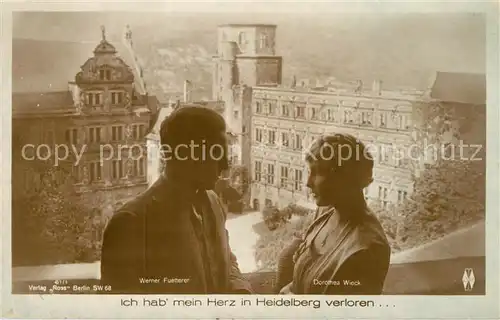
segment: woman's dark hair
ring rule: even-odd
[[[373,158],[367,147],[358,139],[349,134],[342,134],[338,133],[336,134],[326,135],[322,136],[313,142],[306,156],[306,161],[310,162],[319,161],[322,167],[328,170],[332,170],[336,171],[341,170],[348,170],[350,175],[352,175],[357,186],[362,189],[368,186],[373,180],[373,169],[374,163]]]

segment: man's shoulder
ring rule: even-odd
[[[127,216],[130,218],[138,218],[144,215],[153,208],[155,204],[159,202],[158,199],[160,199],[158,190],[158,186],[159,185],[155,184],[136,196],[132,199],[128,201],[116,210],[113,217],[120,217]]]

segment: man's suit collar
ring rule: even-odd
[[[161,175],[155,183],[151,187],[153,201],[158,202],[164,204],[168,204],[175,205],[177,208],[179,204],[184,203],[188,206],[192,205],[196,201],[199,196],[206,197],[208,192],[204,190],[200,192],[202,193],[188,195],[183,189],[179,187],[179,184],[165,176]]]

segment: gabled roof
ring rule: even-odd
[[[102,47],[102,43],[91,41],[53,41],[29,39],[22,39],[14,38],[12,50],[13,55],[12,66],[12,73],[13,77],[12,88],[13,93],[35,93],[64,91],[68,90],[68,82],[74,81],[77,73],[82,70],[79,68],[90,58],[94,56],[94,50],[98,49]],[[145,94],[145,89],[140,76],[140,70],[137,70],[134,56],[129,48],[123,42],[118,41],[110,43],[117,52],[116,55],[124,60],[124,61],[131,69],[134,74],[136,90],[141,94]]]
[[[445,102],[452,102],[468,104],[486,104],[486,78],[485,74],[467,73],[443,72],[437,72],[433,84],[431,88],[430,97]]]

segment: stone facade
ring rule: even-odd
[[[113,202],[124,202],[147,187],[146,170],[147,158],[145,137],[149,129],[151,119],[156,109],[156,101],[140,89],[145,87],[136,71],[138,66],[129,66],[121,56],[131,52],[118,52],[113,44],[107,41],[103,30],[103,38],[93,51],[94,55],[85,61],[75,62],[75,70],[81,65],[81,71],[75,72],[74,81],[67,82],[67,90],[55,92],[26,92],[13,94],[13,149],[13,154],[20,155],[24,146],[29,157],[36,156],[36,149],[43,145],[48,146],[39,148],[47,155],[53,155],[47,160],[54,164],[54,150],[63,150],[65,145],[69,151],[69,156],[58,164],[74,177],[76,190],[84,196],[94,197],[99,192],[105,199],[104,211],[109,206],[114,206]],[[13,159],[13,176],[30,183],[30,179],[26,177],[20,178],[24,173],[16,171],[16,164],[27,159]],[[57,66],[57,57],[52,57],[54,66]],[[80,162],[75,154],[81,154]],[[132,58],[127,60],[136,61]]]
[[[336,132],[350,133],[377,150],[384,148],[383,155],[376,155],[375,181],[366,191],[367,198],[379,198],[385,203],[402,201],[411,190],[411,170],[404,159],[396,160],[391,155],[391,149],[411,143],[412,117],[412,104],[422,101],[421,92],[404,93],[383,91],[378,80],[370,90],[363,90],[359,87],[349,90],[325,87],[317,88],[297,87],[295,83],[290,87],[282,87],[282,58],[276,55],[276,25],[223,25],[218,29],[218,53],[215,57],[214,80],[214,98],[224,101],[226,110],[224,114],[231,130],[239,137],[234,149],[238,162],[247,166],[252,174],[251,201],[256,210],[266,204],[274,204],[281,207],[293,202],[308,206],[313,204],[305,186],[307,175],[303,158],[309,144],[321,134]]]
[[[373,95],[369,93],[350,94],[335,92],[300,91],[281,88],[267,88],[257,87],[253,89],[251,142],[252,148],[251,169],[254,181],[252,196],[255,204],[273,203],[281,207],[293,202],[311,206],[311,199],[305,186],[308,173],[304,161],[304,157],[311,143],[321,135],[338,132],[352,134],[369,146],[376,163],[374,170],[374,182],[364,191],[367,199],[379,199],[385,203],[393,203],[403,200],[411,190],[412,180],[411,168],[407,160],[396,155],[396,151],[406,149],[412,142],[411,135],[412,127],[411,116],[412,104],[420,99],[413,96],[393,96]]]

